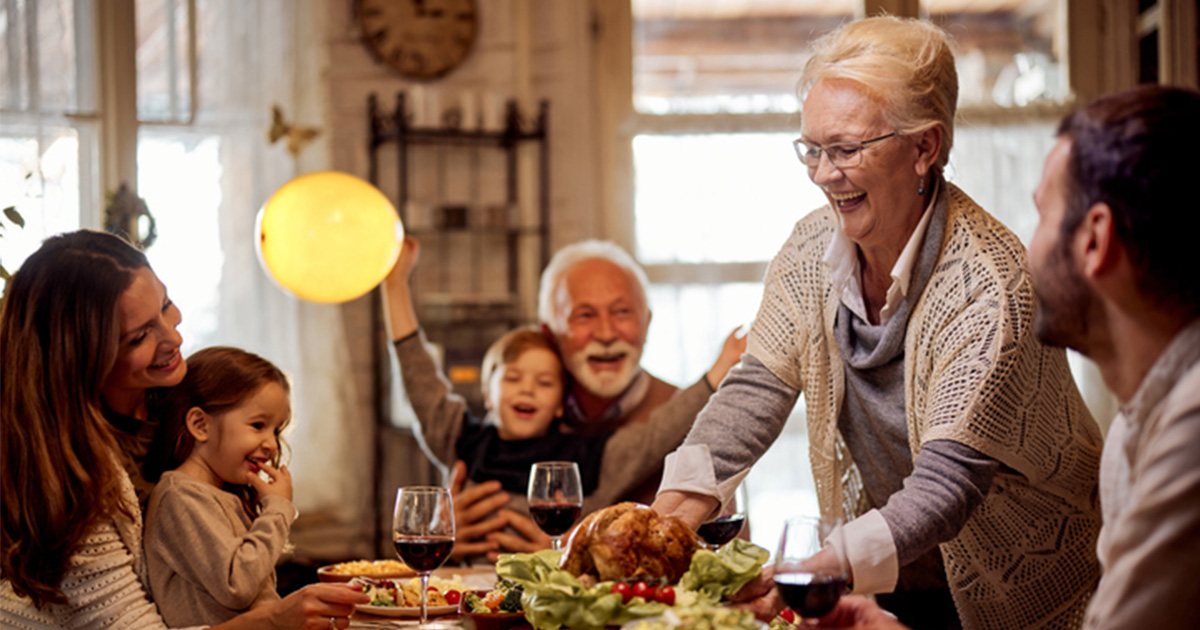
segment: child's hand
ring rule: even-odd
[[[291,501],[293,496],[292,477],[286,465],[276,468],[265,462],[261,464],[262,471],[268,474],[270,481],[263,481],[256,473],[249,473],[249,482],[258,494],[260,501],[267,496],[281,496]]]

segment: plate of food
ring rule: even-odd
[[[363,559],[324,566],[317,569],[318,579],[323,582],[347,582],[356,577],[361,577],[376,580],[404,578],[414,577],[418,574],[404,563],[394,559],[367,560]]]
[[[359,586],[371,599],[370,603],[356,606],[357,610],[367,614],[390,617],[420,617],[420,581],[416,577],[406,581],[396,580],[365,580],[357,577],[349,583]],[[465,587],[459,577],[455,575],[454,579],[444,579],[430,576],[427,606],[427,615],[432,616],[450,614],[457,612]]]

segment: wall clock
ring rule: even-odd
[[[420,79],[432,79],[442,76],[462,63],[472,48],[477,32],[476,0],[359,0],[359,21],[364,42],[377,58],[405,77]]]

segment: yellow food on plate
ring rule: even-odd
[[[388,560],[351,560],[347,562],[323,566],[322,570],[324,574],[332,576],[349,577],[359,575],[367,577],[405,577],[416,575],[416,571],[398,560]]]
[[[415,575],[415,571],[402,562],[392,559],[383,559],[379,560],[360,560],[345,562],[329,566],[325,569],[329,574],[348,576],[364,576],[369,577],[378,576]]]

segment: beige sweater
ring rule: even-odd
[[[290,500],[280,496],[265,496],[261,502],[261,513],[253,519],[245,512],[237,496],[176,471],[167,471],[156,485],[150,497],[146,518],[145,550],[152,596],[167,623],[174,625],[222,623],[249,609],[277,601],[275,566],[285,549],[296,511]]]
[[[1109,429],[1102,461],[1100,490],[1105,522],[1097,546],[1104,573],[1089,609],[1086,626],[1090,630],[1131,630],[1136,629],[1177,630],[1200,628],[1200,447],[1200,323],[1198,318],[1176,335],[1142,380],[1135,395],[1126,403]]]
[[[985,499],[955,538],[941,545],[948,580],[965,629],[1077,628],[1099,574],[1094,547],[1100,520],[1096,496],[1100,436],[1069,374],[1064,352],[1041,345],[1031,331],[1034,299],[1020,240],[953,185],[947,185],[949,215],[936,269],[912,311],[905,340],[904,368],[909,444],[914,455],[931,440],[952,440],[978,450],[1004,464]],[[836,227],[836,217],[828,206],[803,218],[768,269],[762,305],[748,339],[748,353],[760,359],[782,381],[805,394],[811,463],[821,510],[828,515],[856,517],[867,511],[855,466],[836,428],[844,391],[844,369],[832,329],[839,305],[822,258]]]
[[[101,521],[81,542],[60,585],[69,600],[66,604],[49,606],[45,609],[35,608],[29,599],[16,596],[7,580],[0,580],[0,627],[34,630],[72,629],[87,630],[163,630],[167,627],[147,594],[146,567],[142,550],[142,522],[137,497],[128,477],[124,473],[121,477],[123,497],[135,518],[127,518],[122,515]]]

